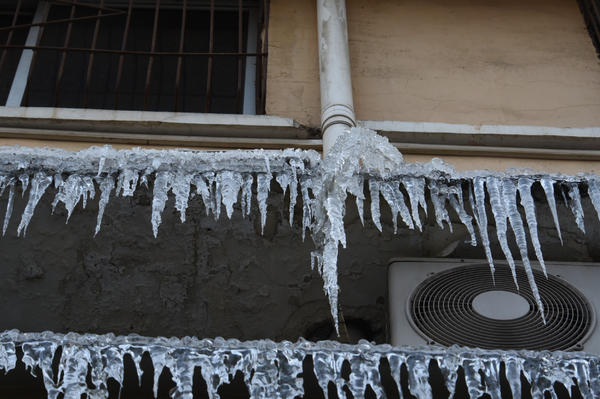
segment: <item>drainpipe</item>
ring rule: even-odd
[[[338,137],[344,133],[351,127],[357,126],[354,113],[348,43],[346,11],[345,0],[317,0],[318,33],[319,47],[320,81],[321,107],[321,126],[323,137],[323,156],[326,156]]]

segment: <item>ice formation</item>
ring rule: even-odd
[[[0,333],[0,368],[7,372],[15,368],[19,361],[33,374],[40,372],[49,398],[79,399],[84,394],[93,399],[108,398],[108,380],[112,379],[122,386],[124,379],[124,357],[128,355],[132,357],[140,382],[143,372],[141,365],[142,356],[147,353],[152,361],[154,371],[152,377],[155,398],[158,390],[158,378],[165,367],[170,371],[175,386],[171,392],[173,398],[192,399],[194,374],[198,368],[206,384],[209,399],[218,398],[219,387],[230,382],[237,371],[241,372],[251,398],[292,398],[304,395],[305,358],[312,357],[313,369],[319,387],[326,393],[331,382],[342,399],[345,388],[356,398],[363,397],[368,386],[378,398],[386,397],[380,370],[387,369],[395,383],[387,386],[388,392],[391,388],[402,398],[401,385],[406,384],[411,394],[420,399],[432,398],[432,387],[429,382],[430,362],[436,362],[443,377],[443,382],[451,397],[457,386],[460,368],[463,372],[467,391],[473,399],[487,393],[494,399],[501,399],[500,382],[505,379],[514,397],[521,397],[523,377],[531,387],[532,398],[542,398],[545,391],[555,398],[554,383],[560,383],[569,390],[576,384],[583,397],[590,398],[600,391],[600,358],[582,353],[511,351],[493,351],[457,347],[445,348],[432,346],[421,348],[374,345],[362,340],[357,346],[328,341],[313,343],[306,341],[276,343],[268,340],[241,342],[237,340],[182,338],[147,338],[136,335],[124,336],[84,334],[26,333],[13,330]],[[406,380],[400,375],[403,365],[408,373]],[[345,364],[351,371],[346,377],[342,371]],[[22,357],[17,353],[17,348],[22,349]]]
[[[99,209],[94,234],[100,233],[104,211],[112,196],[132,196],[136,190],[153,190],[151,224],[155,237],[160,233],[161,217],[170,194],[175,197],[174,205],[184,223],[189,200],[202,201],[206,214],[219,219],[222,213],[229,219],[238,208],[244,216],[249,215],[253,206],[258,208],[262,228],[266,224],[268,202],[272,183],[281,186],[288,204],[290,224],[301,224],[303,237],[307,229],[316,246],[310,259],[323,278],[325,292],[330,302],[332,316],[337,327],[338,307],[338,281],[337,262],[339,246],[346,247],[344,219],[348,195],[354,197],[361,221],[365,224],[364,201],[369,197],[371,221],[381,232],[381,198],[393,213],[393,228],[423,229],[428,203],[432,204],[434,219],[441,229],[460,223],[465,227],[472,245],[482,244],[493,275],[494,267],[488,232],[490,216],[495,223],[495,235],[513,272],[517,266],[509,244],[513,236],[542,318],[543,308],[531,270],[528,248],[529,244],[545,273],[545,266],[538,231],[536,203],[531,195],[534,187],[542,188],[561,241],[557,207],[565,201],[581,231],[585,231],[582,201],[586,192],[600,219],[600,181],[597,176],[543,175],[525,171],[499,172],[480,171],[458,172],[439,159],[420,164],[405,164],[402,156],[386,139],[367,129],[354,128],[341,138],[323,161],[317,152],[300,150],[266,151],[260,150],[219,152],[174,150],[115,150],[110,147],[98,147],[76,152],[53,149],[37,149],[17,147],[0,147],[0,195],[7,192],[3,234],[9,226],[16,194],[30,192],[17,229],[18,234],[24,235],[38,203],[52,184],[56,193],[52,205],[64,204],[68,220],[77,205],[98,197]],[[299,195],[301,199],[302,220],[293,220]],[[561,193],[566,200],[556,203],[556,193]]]

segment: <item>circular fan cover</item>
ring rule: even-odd
[[[546,325],[544,324],[533,296],[523,267],[517,267],[517,279],[520,290],[516,289],[510,269],[503,265],[496,265],[494,285],[488,264],[460,266],[459,267],[433,274],[416,288],[407,304],[407,312],[413,328],[430,342],[449,346],[455,344],[465,346],[492,349],[569,350],[582,349],[582,344],[594,328],[595,315],[592,307],[580,292],[564,281],[550,274],[547,279],[540,271],[534,270],[535,278],[545,310]],[[484,293],[512,295],[508,293],[516,294],[524,299],[516,298],[525,305],[514,317],[490,317],[489,311],[480,313],[479,307],[474,305],[474,301]]]

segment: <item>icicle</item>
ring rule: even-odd
[[[459,217],[459,219],[466,228],[470,236],[471,240],[471,245],[476,247],[477,243],[475,232],[472,221],[472,217],[468,215],[464,208],[464,204],[462,192],[462,187],[459,185],[455,186],[449,187],[444,187],[444,191],[448,190],[447,191],[447,197],[451,206]]]
[[[345,360],[344,356],[341,356],[334,353],[316,352],[313,356],[314,371],[319,385],[324,394],[327,395],[328,390],[328,386],[330,382],[334,383],[339,398],[346,397],[342,387],[346,384],[345,380],[341,377],[342,373],[342,367]]]
[[[269,173],[265,174],[261,173],[257,175],[257,197],[261,219],[261,234],[264,234],[264,227],[266,223],[267,211],[267,202],[268,196],[270,189],[270,183],[273,176]]]
[[[66,222],[67,224],[73,211],[76,206],[82,198],[85,200],[86,196],[90,193],[90,184],[93,190],[93,183],[88,182],[88,180],[78,175],[72,174],[60,186],[57,194],[52,204],[53,211],[59,202],[63,202],[67,211],[67,218]]]
[[[312,214],[311,205],[312,201],[309,194],[309,189],[312,188],[312,180],[307,177],[302,179],[301,184],[301,190],[303,207],[302,228],[302,240],[305,241],[305,233],[306,229],[311,227]]]
[[[82,206],[85,210],[87,203],[88,198],[90,199],[94,199],[95,195],[95,189],[92,178],[88,176],[84,176],[83,178],[82,176]]]
[[[286,193],[291,181],[291,174],[287,171],[285,171],[278,174],[277,173],[276,180],[277,182],[283,191],[283,195],[281,196],[285,197]]]
[[[19,177],[18,178],[21,183],[21,194],[22,198],[23,198],[27,189],[29,185],[29,175],[24,173],[24,174],[19,175]]]
[[[597,214],[599,221],[600,219],[600,181],[595,178],[588,180],[588,193],[593,206]]]
[[[551,212],[557,231],[561,244],[563,244],[563,242],[559,222],[558,217],[556,203],[554,195],[554,182],[551,178],[547,177],[543,177],[539,180],[544,190]]]
[[[467,388],[470,398],[479,398],[485,393],[484,389],[479,372],[482,367],[481,359],[464,359],[462,365],[464,372]]]
[[[484,251],[491,270],[492,278],[495,286],[495,268],[491,251],[488,233],[488,223],[487,214],[485,206],[485,189],[484,187],[485,179],[477,176],[473,181],[473,186],[469,193],[474,215],[476,215],[476,222],[478,226]]]
[[[16,346],[14,342],[0,342],[0,370],[6,373],[12,370],[16,367],[17,359],[16,350]]]
[[[23,353],[22,361],[26,367],[32,374],[36,366],[39,367],[42,373],[44,384],[49,398],[57,399],[60,393],[59,386],[54,383],[55,377],[52,368],[52,363],[54,355],[58,346],[57,342],[35,342],[29,343],[25,342],[21,346]]]
[[[27,227],[34,213],[36,206],[48,187],[52,182],[52,177],[48,176],[42,172],[37,172],[34,176],[31,182],[31,188],[29,194],[29,198],[17,230],[17,235],[20,236],[22,231],[24,237],[26,234]]]
[[[15,185],[14,181],[10,180],[12,181],[9,184],[9,191],[7,205],[4,219],[3,228],[3,236],[4,236],[8,227],[9,223],[11,217],[14,204]]]
[[[455,392],[456,384],[458,377],[458,369],[461,363],[461,358],[449,351],[442,356],[436,356],[436,360],[438,364],[439,368],[444,379],[445,385],[449,393],[449,398],[453,398]]]
[[[518,189],[520,197],[520,202],[524,209],[531,239],[537,258],[544,274],[547,278],[547,273],[545,264],[538,235],[538,228],[535,210],[535,205],[531,193],[531,189],[534,182],[532,179],[526,178],[520,178],[518,181]]]
[[[429,383],[429,373],[428,368],[430,359],[422,355],[409,355],[406,362],[408,373],[408,383],[410,392],[419,399],[428,399],[432,397],[431,387]]]
[[[166,202],[168,198],[168,192],[171,188],[173,177],[171,173],[162,171],[164,172],[157,172],[154,184],[152,207],[152,215],[151,220],[154,237],[157,238],[158,230],[162,220],[161,215],[164,210]]]
[[[506,356],[503,360],[505,364],[505,375],[509,385],[511,389],[513,398],[517,398],[521,396],[522,389],[521,384],[521,374],[523,367],[523,361],[519,359],[514,356]]]
[[[544,307],[537,287],[528,256],[527,243],[524,227],[521,217],[517,207],[516,199],[517,189],[516,184],[511,180],[505,178],[502,182],[502,191],[504,203],[511,226],[515,236],[529,284],[541,315],[542,320],[545,325],[545,318]]]
[[[414,225],[408,208],[406,205],[404,195],[399,189],[398,182],[383,182],[381,186],[381,191],[385,200],[387,201],[392,211],[393,218],[394,234],[397,234],[397,214],[399,213],[403,221],[410,229],[414,229]]]
[[[120,173],[117,185],[117,189],[116,193],[122,196],[132,196],[137,186],[138,181],[139,177],[139,171],[130,169],[125,169]]]
[[[382,357],[379,353],[374,353],[366,350],[354,355],[347,356],[346,359],[350,364],[351,371],[349,377],[349,382],[347,386],[355,398],[363,397],[368,386],[370,386],[376,398],[382,398],[385,396],[378,368]],[[358,346],[368,348],[368,344],[359,342]]]
[[[103,171],[106,160],[106,156],[105,158],[104,156],[100,158],[98,165],[98,171],[96,177],[100,177]]]
[[[486,180],[487,191],[489,195],[491,208],[493,213],[496,225],[496,234],[502,250],[509,264],[515,285],[519,289],[516,273],[516,268],[514,260],[507,241],[507,216],[503,201],[501,187],[501,179],[494,177],[488,177]]]
[[[348,179],[347,191],[351,194],[355,196],[355,201],[360,220],[362,225],[364,226],[364,202],[365,198],[364,193],[364,176],[355,176],[357,177]]]
[[[337,334],[339,335],[338,306],[338,294],[339,290],[338,283],[338,271],[337,267],[338,247],[338,240],[327,240],[324,245],[321,269],[321,274],[324,284],[324,291],[328,298],[332,317]]]
[[[243,179],[240,173],[228,171],[225,171],[217,174],[217,192],[220,192],[221,200],[226,209],[226,214],[230,220],[233,212],[233,205],[237,203],[240,190],[243,183]]]
[[[437,223],[440,228],[444,229],[443,221],[445,221],[448,225],[451,233],[453,228],[448,214],[445,207],[446,198],[441,192],[438,181],[430,180],[428,186],[432,203],[433,204]]]
[[[584,213],[581,202],[581,197],[578,185],[575,181],[567,184],[569,198],[568,205],[575,218],[576,223],[579,229],[585,234]]]
[[[374,179],[369,179],[369,188],[371,203],[370,210],[371,208],[371,214],[372,220],[379,231],[382,232],[382,227],[380,219],[380,182]],[[600,210],[599,213],[600,216]]]
[[[196,194],[201,195],[202,200],[205,206],[206,215],[208,215],[213,211],[214,207],[215,200],[213,197],[211,190],[212,184],[210,183],[215,176],[212,174],[206,174],[202,175],[198,175],[193,177],[193,183],[196,187]],[[209,182],[207,185],[207,181]]]
[[[96,179],[98,183],[100,188],[101,194],[99,202],[99,208],[97,218],[97,222],[94,235],[95,236],[99,233],[104,212],[110,198],[111,191],[115,188],[115,181],[112,175],[107,175],[106,177],[102,178],[97,177]]]
[[[252,174],[245,174],[243,177],[242,193],[241,197],[242,211],[242,216],[246,216],[250,215],[251,210],[252,192],[252,187],[254,179]]]
[[[427,206],[425,198],[425,178],[405,177],[402,182],[408,194],[411,209],[411,213],[413,220],[419,231],[422,231],[422,225],[419,213],[419,205],[424,210],[426,216],[427,214]]]
[[[496,358],[487,358],[482,361],[483,365],[482,370],[484,374],[485,388],[486,393],[490,395],[492,399],[502,399],[501,389],[500,384],[500,360]]]
[[[402,399],[403,397],[401,386],[401,369],[402,365],[406,363],[406,355],[399,353],[393,353],[391,352],[386,355],[390,368],[391,375],[396,384],[398,395],[399,393],[399,399]]]
[[[180,219],[183,224],[186,219],[186,211],[188,206],[188,202],[190,195],[190,186],[193,175],[184,173],[179,172],[181,173],[177,173],[174,179],[172,187],[172,191],[175,196],[175,208],[179,211],[180,215]]]

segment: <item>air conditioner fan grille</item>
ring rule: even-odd
[[[581,343],[585,341],[594,324],[595,317],[592,307],[579,291],[555,276],[549,275],[547,279],[540,271],[534,270],[534,275],[545,309],[546,325],[542,320],[530,288],[523,268],[517,266],[517,279],[519,283],[520,291],[516,290],[509,267],[502,265],[496,265],[494,286],[488,264],[460,266],[459,267],[437,273],[425,280],[415,289],[408,303],[407,313],[414,328],[429,341],[448,346],[455,344],[465,346],[495,349],[566,350],[581,349]],[[489,291],[508,291],[522,296],[529,303],[529,309],[524,316],[507,320],[497,320],[479,314],[473,307],[473,301],[478,295]]]

